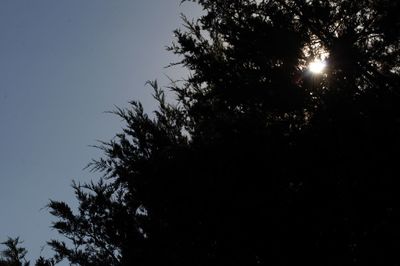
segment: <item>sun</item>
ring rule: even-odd
[[[310,71],[314,74],[321,74],[324,70],[326,66],[326,62],[318,59],[311,62],[310,63],[308,67]]]

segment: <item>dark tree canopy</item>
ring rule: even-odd
[[[117,109],[115,113],[125,121],[125,128],[112,141],[99,144],[105,157],[92,162],[89,167],[104,174],[100,181],[87,184],[73,184],[80,208],[75,212],[64,202],[50,201],[50,212],[59,219],[52,226],[68,239],[64,242],[54,240],[49,243],[56,252],[55,262],[66,258],[73,264],[86,265],[300,265],[399,265],[400,232],[399,185],[400,111],[399,90],[400,30],[399,1],[377,0],[259,0],[197,0],[205,12],[201,18],[192,21],[184,17],[185,29],[175,31],[176,40],[170,47],[171,51],[181,56],[181,64],[191,72],[185,82],[173,82],[169,88],[178,100],[173,104],[166,102],[164,92],[152,81],[159,107],[153,118],[147,115],[139,102],[132,102],[129,109]],[[314,58],[325,58],[327,65],[324,74],[314,75],[306,68]]]
[[[26,260],[25,257],[27,253],[26,249],[20,246],[21,242],[18,237],[16,238],[10,238],[10,236],[7,240],[1,243],[1,244],[6,247],[0,252],[0,266],[29,266],[29,261]]]

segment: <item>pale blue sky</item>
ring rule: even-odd
[[[51,219],[46,210],[41,210],[50,198],[72,202],[74,198],[70,186],[71,180],[88,181],[92,177],[88,172],[82,170],[91,158],[97,158],[101,153],[88,146],[96,143],[96,139],[109,140],[121,129],[119,118],[102,112],[114,109],[114,105],[125,107],[130,99],[141,100],[148,111],[154,108],[150,88],[143,85],[147,80],[158,78],[162,84],[167,85],[164,73],[178,78],[184,75],[184,71],[177,69],[163,69],[167,64],[177,59],[164,49],[173,39],[172,31],[181,25],[179,13],[196,14],[196,7],[190,3],[179,6],[179,0],[0,0],[0,241],[9,236],[20,236],[29,250],[29,258],[34,259],[39,256],[41,246],[50,238],[57,235],[49,229]],[[42,255],[48,254],[47,247]]]

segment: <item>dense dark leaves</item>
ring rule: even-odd
[[[25,257],[27,253],[26,249],[20,246],[21,242],[18,237],[16,238],[10,238],[10,237],[6,240],[7,241],[0,243],[6,247],[2,250],[0,254],[0,266],[29,266],[29,261],[26,260]]]
[[[54,260],[52,259],[46,259],[43,257],[39,257],[35,264],[35,266],[54,266],[55,264]]]
[[[395,12],[399,5],[396,1],[372,0],[349,1],[341,0],[322,1],[296,0],[255,1],[249,0],[198,0],[205,12],[201,18],[191,21],[184,17],[185,29],[175,31],[176,41],[169,49],[182,57],[181,64],[192,73],[184,83],[173,83],[170,87],[177,97],[176,105],[168,104],[156,83],[152,83],[159,106],[153,118],[149,117],[138,102],[132,102],[129,109],[117,109],[115,113],[123,119],[126,127],[112,141],[99,144],[106,156],[89,164],[90,169],[104,173],[100,182],[73,186],[80,206],[76,213],[64,203],[52,201],[49,205],[52,214],[59,218],[52,226],[67,238],[67,242],[55,241],[49,242],[57,253],[56,262],[65,258],[72,263],[83,265],[290,265],[305,263],[309,265],[398,265],[399,219],[398,167],[400,110],[399,91],[399,18]],[[325,57],[329,65],[324,73],[315,77],[307,69],[307,64],[317,57]]]

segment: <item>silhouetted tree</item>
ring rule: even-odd
[[[54,259],[45,259],[44,257],[40,256],[35,263],[35,266],[54,266],[55,264],[55,263]]]
[[[182,57],[181,64],[191,72],[185,82],[173,82],[170,88],[177,98],[176,104],[167,103],[156,82],[152,83],[159,106],[153,119],[144,113],[140,103],[132,101],[129,109],[118,109],[115,113],[125,121],[124,131],[111,141],[100,145],[106,157],[92,162],[88,167],[105,174],[100,181],[87,184],[73,184],[80,208],[75,212],[64,202],[51,201],[49,205],[52,214],[59,219],[52,226],[68,239],[66,243],[54,240],[49,243],[57,253],[56,260],[68,259],[72,264],[91,265],[293,265],[304,263],[311,265],[398,265],[399,221],[398,169],[400,108],[399,93],[399,31],[398,1],[374,0],[347,1],[343,0],[263,0],[197,0],[205,12],[201,18],[191,21],[184,17],[185,30],[175,30],[176,40],[169,49]],[[316,58],[326,59],[327,68],[322,75],[313,75],[307,70],[308,63]]]
[[[28,251],[24,248],[19,246],[19,244],[22,243],[17,236],[17,238],[11,238],[9,237],[6,241],[1,243],[1,244],[6,246],[6,248],[0,252],[0,266],[29,266],[29,261],[26,261],[25,257]]]

